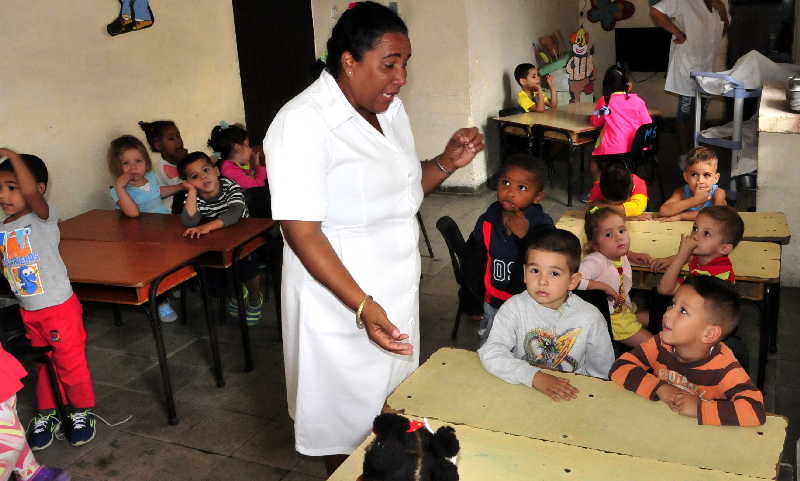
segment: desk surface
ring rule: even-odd
[[[457,460],[460,481],[484,481],[488,480],[523,481],[581,480],[586,481],[706,481],[753,481],[761,478],[750,477],[653,460],[626,456],[519,436],[479,429],[466,425],[454,425],[461,448]],[[370,436],[354,452],[336,472],[330,477],[328,481],[354,481],[361,474],[365,449],[374,438]],[[429,419],[432,428],[437,429],[446,423]]]
[[[781,246],[770,242],[762,242],[742,241],[733,251],[730,256],[736,275],[737,281],[770,282],[779,280],[780,274]],[[693,223],[687,222],[629,221],[627,225],[631,235],[631,250],[648,254],[657,258],[667,257],[676,254],[680,241],[680,235],[690,233]],[[576,211],[570,211],[560,218],[556,226],[573,232],[580,240],[583,246],[586,241],[583,216],[575,214]],[[633,268],[641,270],[641,265]]]
[[[636,459],[721,471],[759,478],[774,479],[788,424],[784,417],[768,415],[766,424],[758,427],[722,427],[700,426],[692,419],[675,414],[663,403],[646,400],[609,382],[585,376],[559,373],[553,374],[568,378],[580,391],[578,399],[569,402],[557,403],[529,387],[509,384],[491,375],[482,368],[477,353],[464,350],[444,348],[433,354],[429,360],[399,386],[389,398],[387,403],[394,409],[404,409],[407,415],[432,418],[456,425],[464,425],[500,433],[506,433],[579,448],[588,456],[596,451],[628,455],[620,457],[626,465]]]
[[[178,244],[165,244],[122,242],[113,242],[67,239],[62,239],[59,247],[62,258],[68,269],[70,281],[75,283],[130,287],[143,287],[160,276],[185,264],[208,250],[203,247]]]
[[[495,120],[502,122],[529,127],[530,126],[540,126],[577,133],[587,132],[600,129],[590,122],[589,117],[594,110],[594,104],[586,102],[560,105],[555,109],[549,109],[542,112],[530,112],[501,117],[496,117]],[[661,115],[660,111],[653,109],[648,109],[652,117]]]

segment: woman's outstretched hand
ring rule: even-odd
[[[407,341],[409,334],[404,334],[392,323],[389,320],[384,309],[377,303],[373,301],[368,303],[364,308],[361,318],[364,322],[368,337],[382,348],[390,352],[401,355],[409,355],[413,354],[413,345]]]
[[[456,131],[449,140],[442,155],[442,160],[446,165],[455,169],[463,167],[471,162],[477,153],[481,152],[484,148],[484,137],[476,127],[470,128],[463,128]]]

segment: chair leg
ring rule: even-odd
[[[184,326],[188,323],[187,308],[187,297],[188,293],[187,282],[185,282],[180,285],[181,305],[181,322]]]
[[[461,316],[462,314],[462,308],[460,300],[458,306],[453,329],[451,335],[451,339],[455,341],[457,337],[457,333],[459,328]]]
[[[122,320],[120,306],[117,304],[112,304],[112,310],[114,322],[114,325],[119,327],[123,325],[124,324]]]
[[[423,235],[424,240],[428,250],[429,257],[434,258],[432,247],[424,224],[422,216],[419,210],[416,215],[419,225]]]
[[[573,157],[575,150],[574,146],[570,145],[568,154],[567,165],[567,207],[572,207],[572,185],[571,181],[572,175],[572,163]]]

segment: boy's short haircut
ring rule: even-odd
[[[523,63],[516,66],[514,70],[514,76],[517,83],[521,85],[520,80],[527,77],[529,72],[531,68],[536,68],[536,66],[530,63]]]
[[[721,224],[724,241],[731,244],[735,248],[742,239],[744,230],[744,224],[742,219],[736,210],[728,206],[710,206],[701,210],[697,215],[707,215]]]
[[[532,250],[540,250],[552,252],[564,255],[571,274],[578,272],[581,259],[581,248],[579,239],[572,233],[566,230],[557,228],[552,228],[548,229],[544,229],[541,234],[537,235],[527,247],[525,255],[526,263],[529,255]]]
[[[178,162],[177,168],[181,179],[186,180],[186,170],[189,165],[199,160],[203,160],[209,165],[213,167],[214,165],[210,158],[205,153],[200,151],[196,151],[189,154]]]
[[[601,168],[600,181],[600,190],[604,198],[610,202],[617,202],[621,203],[626,201],[630,198],[633,187],[633,180],[630,172],[623,162],[617,161],[612,161]]]
[[[537,191],[542,191],[544,186],[544,170],[540,161],[525,153],[515,153],[508,157],[501,167],[499,174],[499,177],[503,175],[509,167],[517,167],[530,173],[534,178],[534,184]]]
[[[686,167],[687,168],[701,162],[710,162],[716,171],[718,163],[717,154],[710,148],[703,146],[698,146],[691,149],[688,153]]]
[[[42,183],[47,186],[49,178],[48,170],[42,159],[37,156],[30,154],[19,154],[19,155],[31,173],[36,183]],[[10,160],[6,159],[0,166],[0,171],[10,172],[14,173],[14,170]]]
[[[712,276],[701,275],[697,276],[689,276],[682,285],[691,287],[704,299],[705,309],[709,316],[708,322],[721,327],[723,338],[732,332],[737,324],[740,311],[740,299],[732,284]]]

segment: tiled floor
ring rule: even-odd
[[[227,384],[223,389],[215,387],[203,321],[199,310],[191,310],[189,325],[177,323],[163,326],[181,424],[168,427],[160,393],[160,378],[149,325],[142,310],[124,309],[125,326],[114,327],[110,308],[94,304],[87,306],[88,356],[98,395],[97,412],[113,423],[132,416],[129,421],[111,429],[100,423],[97,438],[85,447],[72,448],[63,440],[37,455],[42,462],[70,469],[76,481],[101,480],[165,481],[238,479],[298,481],[321,480],[326,472],[319,460],[298,455],[293,451],[292,426],[287,416],[281,352],[272,305],[265,307],[266,323],[252,330],[256,370],[250,373],[242,373],[243,361],[238,327],[231,323],[221,326],[223,362]],[[438,348],[452,345],[473,350],[477,347],[476,323],[464,319],[457,342],[452,343],[449,336],[456,307],[456,285],[445,245],[434,224],[441,215],[452,216],[466,235],[472,228],[477,217],[495,197],[490,190],[482,195],[468,196],[434,194],[426,199],[422,212],[433,246],[434,258],[424,257],[421,308],[423,360]],[[784,459],[794,464],[794,443],[800,431],[800,350],[793,349],[800,341],[800,327],[789,313],[800,311],[800,290],[784,289],[780,317],[779,352],[769,360],[767,392],[768,409],[790,417],[790,429]],[[747,306],[740,331],[750,342],[750,351],[755,354],[756,308]],[[563,190],[555,188],[543,205],[555,220],[565,211]],[[20,395],[20,414],[27,422],[33,407],[31,380]],[[668,187],[678,180],[673,170],[666,179]]]

